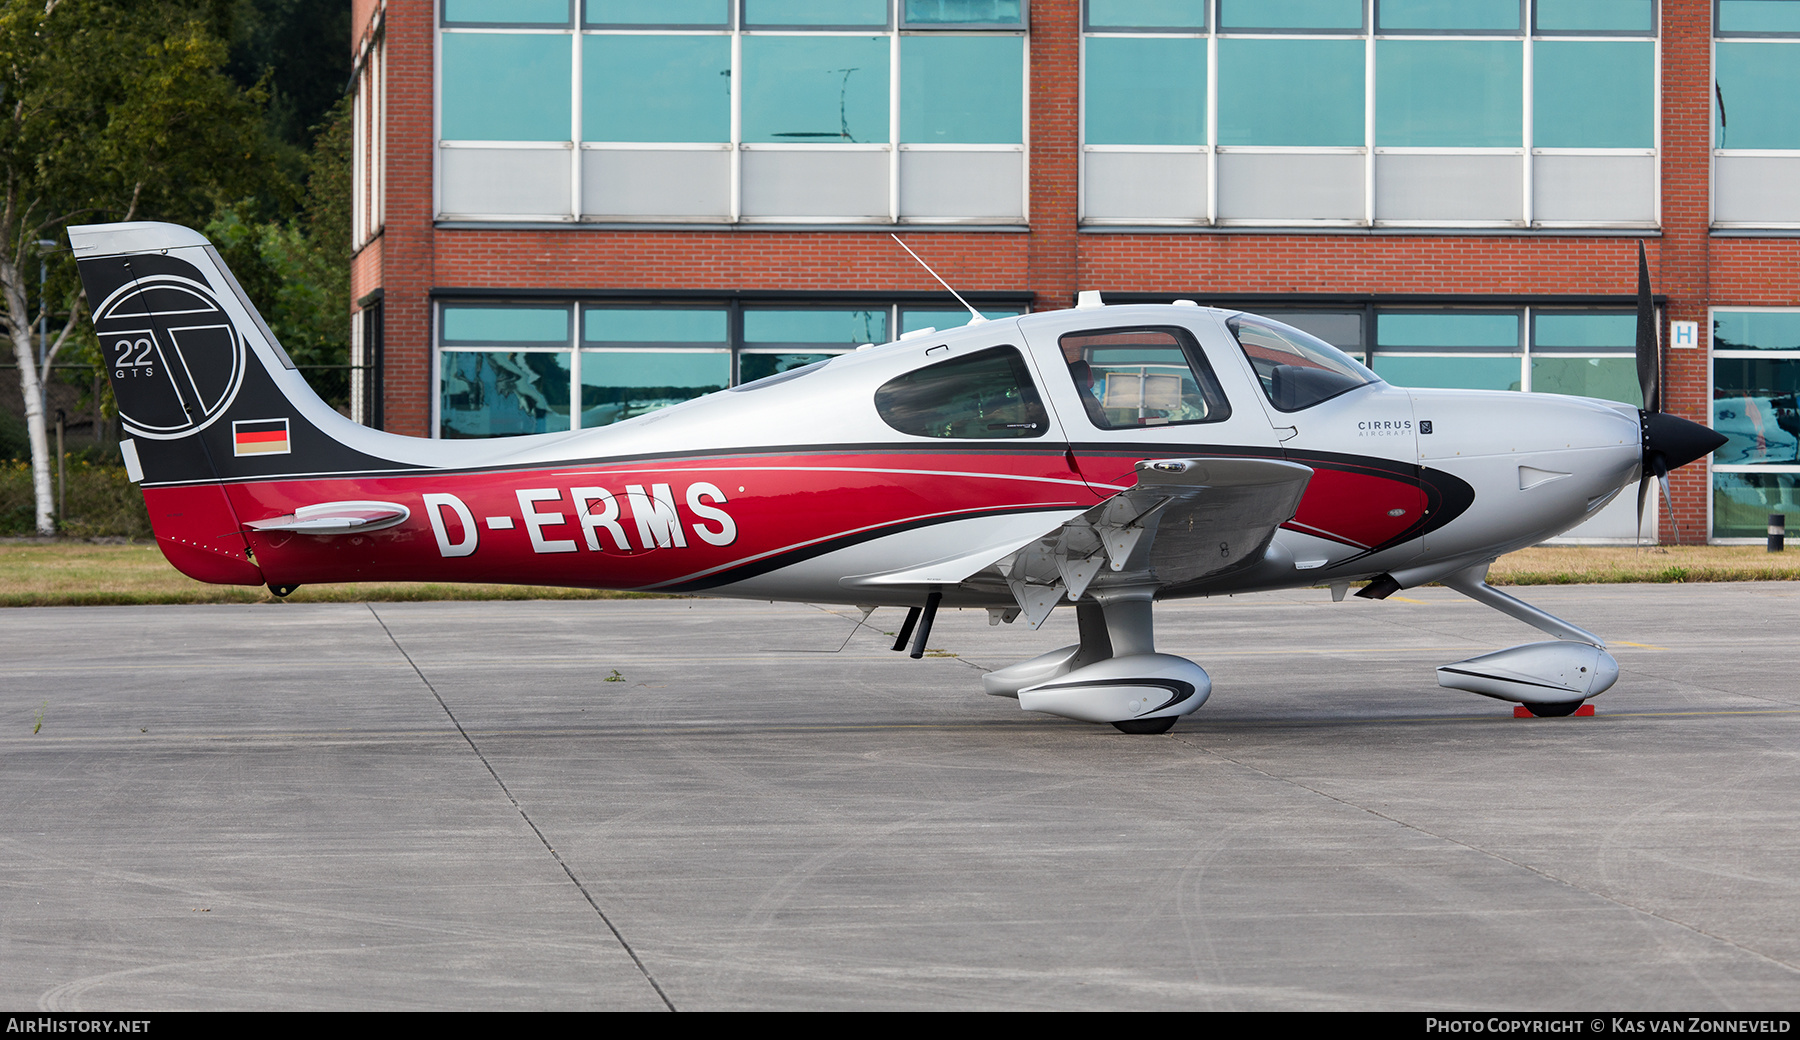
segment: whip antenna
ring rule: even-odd
[[[890,237],[898,244],[946,289],[963,306],[968,310],[971,315],[970,325],[980,324],[988,321],[945,281],[921,258],[894,234],[890,233]]]

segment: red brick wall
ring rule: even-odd
[[[431,339],[429,289],[440,282],[434,265],[437,234],[433,228],[433,76],[435,5],[431,0],[389,0],[385,17],[385,51],[387,75],[386,182],[385,225],[380,248],[386,382],[384,404],[384,424],[389,431],[418,436],[430,435]]]
[[[383,0],[352,0],[352,54],[358,53],[373,27],[374,16],[383,6]]]
[[[1047,310],[1073,306],[1075,290],[1082,287],[1077,229],[1079,152],[1079,81],[1078,77],[1080,0],[1040,0],[1031,4],[1029,213],[1031,226],[1029,286],[1036,296],[1035,310]]]
[[[1711,15],[1711,4],[1702,0],[1666,0],[1660,6],[1663,24],[1662,203],[1663,247],[1653,259],[1652,278],[1659,291],[1669,295],[1668,319],[1699,321],[1702,331],[1700,348],[1666,352],[1662,409],[1701,422],[1710,421],[1706,343],[1710,329],[1706,309],[1709,304],[1708,257],[1715,243],[1710,237]],[[1704,542],[1710,533],[1707,502],[1711,479],[1705,463],[1695,463],[1671,475],[1674,517],[1665,508],[1660,525],[1660,541],[1674,541],[1677,524],[1682,543]]]
[[[436,232],[437,285],[459,287],[610,288],[657,289],[909,290],[942,291],[936,281],[883,232],[679,231],[584,232],[550,229],[527,231],[446,230]],[[958,290],[1020,289],[1027,281],[1027,234],[937,232],[901,234],[902,239]]]

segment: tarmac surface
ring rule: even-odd
[[[1073,641],[1074,612],[1060,609],[1039,633],[973,612],[943,614],[922,662],[886,650],[902,614],[884,609],[856,632],[854,609],[705,600],[7,609],[0,612],[0,1001],[5,1010],[354,1009],[985,1009],[1794,1010],[1800,1001],[1800,583],[1524,588],[1520,596],[1610,639],[1623,673],[1591,718],[1514,719],[1509,704],[1435,686],[1434,666],[1543,636],[1441,588],[1334,604],[1324,590],[1159,605],[1158,649],[1194,658],[1214,676],[1213,700],[1161,737],[1028,714],[980,691],[979,673]]]

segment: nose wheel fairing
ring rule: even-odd
[[[1438,685],[1523,704],[1537,715],[1569,715],[1579,703],[1608,690],[1619,677],[1619,665],[1597,636],[1490,586],[1484,580],[1491,560],[1437,578],[1444,585],[1558,638],[1549,641],[1523,644],[1437,668]]]

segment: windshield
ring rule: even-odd
[[[1374,373],[1331,345],[1307,333],[1272,320],[1239,314],[1226,323],[1253,367],[1266,396],[1278,411],[1302,410],[1353,389],[1380,381]]]

